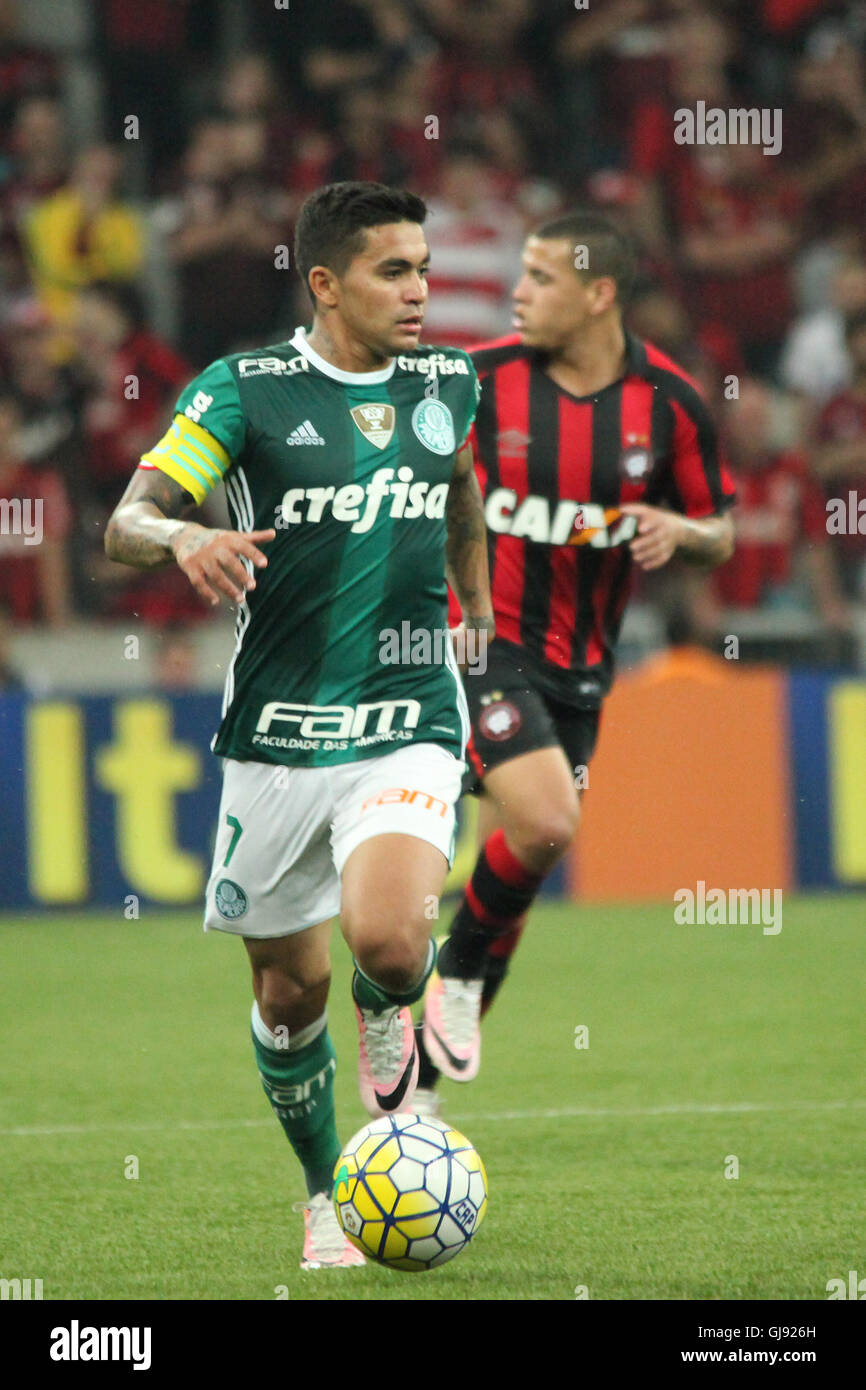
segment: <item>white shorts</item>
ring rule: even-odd
[[[206,892],[204,930],[216,929],[258,939],[288,936],[336,915],[340,909],[340,875],[351,852],[366,839],[390,832],[418,837],[439,848],[450,866],[453,857],[456,825],[455,809],[466,765],[437,744],[420,743],[374,758],[322,768],[301,768],[226,759],[213,866]]]

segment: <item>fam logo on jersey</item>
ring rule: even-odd
[[[365,438],[378,449],[383,450],[390,441],[394,433],[396,414],[393,405],[381,403],[373,403],[356,406],[349,411],[354,422]]]
[[[482,709],[479,718],[479,728],[482,735],[489,740],[497,742],[504,741],[514,736],[522,725],[522,716],[517,706],[504,698],[501,691],[495,691],[481,697]]]
[[[418,439],[430,450],[438,455],[445,456],[452,454],[456,448],[456,442],[453,418],[449,409],[443,402],[430,398],[425,398],[416,405],[412,415],[412,428]]]
[[[223,879],[218,882],[215,892],[215,901],[217,909],[221,916],[228,920],[235,920],[241,917],[246,913],[248,906],[247,895],[241,887],[230,879]]]
[[[621,454],[619,466],[621,476],[627,481],[633,483],[644,483],[653,469],[654,460],[649,448],[649,437],[645,434],[629,433],[626,437],[627,448]]]
[[[594,548],[608,548],[621,545],[632,539],[636,531],[636,518],[623,515],[618,507],[606,508],[596,503],[584,503],[570,499],[558,499],[552,510],[550,500],[546,497],[531,494],[521,499],[513,489],[500,487],[492,490],[485,501],[485,516],[488,528],[495,533],[550,545],[585,545]]]
[[[263,705],[252,740],[253,744],[273,748],[338,751],[384,743],[412,740],[422,713],[421,703],[414,699],[395,699],[360,704],[356,706],[341,705],[321,706],[274,701]],[[274,724],[297,728],[296,734],[271,733]]]
[[[289,359],[273,357],[241,358],[238,363],[239,376],[251,376],[265,374],[292,374],[302,371],[309,371],[309,362],[302,354]]]

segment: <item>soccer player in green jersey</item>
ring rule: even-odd
[[[426,207],[417,196],[372,183],[341,183],[319,189],[304,204],[296,230],[295,259],[313,302],[313,330],[298,329],[290,341],[227,356],[208,367],[181,393],[168,434],[144,456],[105,532],[108,556],[139,567],[177,562],[201,597],[214,605],[222,595],[237,606],[236,638],[214,750],[223,760],[224,779],[213,865],[206,896],[205,927],[243,936],[253,975],[252,1039],[264,1088],[304,1169],[308,1192],[303,1268],[361,1262],[338,1226],[329,1194],[339,1151],[333,1104],[334,1051],[327,1030],[330,923],[337,913],[356,965],[352,989],[360,1031],[359,1076],[362,1098],[373,1116],[408,1107],[419,1068],[409,1005],[421,996],[435,960],[430,921],[451,860],[468,720],[452,644],[430,640],[447,628],[446,569],[468,628],[492,634],[484,517],[468,439],[479,389],[471,360],[461,350],[418,348],[427,297]],[[234,530],[212,529],[184,519],[184,512],[223,482]],[[394,633],[411,634],[395,656]]]

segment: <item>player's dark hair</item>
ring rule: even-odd
[[[423,225],[427,215],[427,206],[421,198],[405,190],[398,190],[376,182],[346,181],[326,185],[309,196],[303,204],[296,228],[294,245],[295,263],[315,308],[316,298],[309,286],[309,272],[315,265],[324,265],[338,275],[344,274],[353,258],[364,249],[366,229],[408,220]]]
[[[593,211],[578,210],[550,220],[531,234],[542,239],[567,239],[575,250],[575,273],[586,281],[607,276],[616,282],[618,304],[623,308],[630,299],[637,275],[637,256],[630,238],[609,218]],[[580,266],[577,248],[586,248],[586,267]]]

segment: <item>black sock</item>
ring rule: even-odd
[[[415,1032],[416,1042],[419,1058],[419,1064],[418,1087],[425,1089],[434,1089],[440,1076],[440,1072],[430,1058],[423,1043],[423,1021],[415,1025]]]
[[[440,975],[465,979],[483,978],[488,950],[497,939],[512,933],[528,910],[542,882],[542,876],[530,873],[508,848],[502,830],[497,830],[489,838],[482,849],[462,902],[451,926],[448,939],[440,950],[438,969]]]
[[[483,1018],[492,1004],[507,975],[511,957],[520,939],[525,922],[522,918],[510,932],[498,937],[490,946],[484,961],[484,981],[481,1000],[481,1017]],[[441,1075],[423,1045],[423,1020],[416,1025],[416,1041],[419,1057],[419,1073],[418,1086],[427,1089],[434,1089]]]

